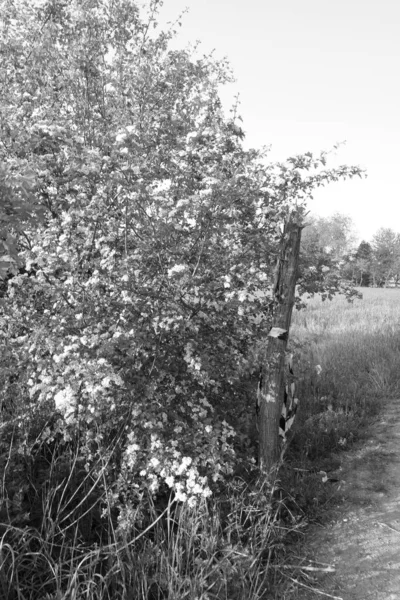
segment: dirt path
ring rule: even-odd
[[[381,417],[370,428],[368,440],[350,451],[343,457],[341,470],[335,474],[341,480],[340,489],[343,498],[333,509],[331,521],[324,527],[312,526],[306,539],[306,551],[308,556],[316,561],[336,566],[335,573],[316,575],[316,582],[310,584],[319,589],[320,593],[312,592],[303,587],[299,587],[285,598],[304,600],[322,599],[331,596],[345,600],[400,600],[400,400],[391,402]],[[308,583],[303,577],[301,582]]]

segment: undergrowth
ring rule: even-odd
[[[238,477],[232,479],[224,490],[213,500],[203,499],[194,506],[175,502],[169,496],[154,498],[150,493],[135,507],[131,507],[131,529],[121,528],[108,510],[106,490],[101,496],[99,485],[92,496],[80,494],[87,510],[81,512],[78,505],[70,512],[69,507],[74,495],[68,487],[68,480],[60,481],[57,490],[48,487],[41,490],[41,522],[34,527],[20,527],[10,524],[2,525],[0,531],[0,597],[5,600],[84,600],[135,600],[254,599],[269,598],[276,570],[270,568],[280,555],[290,527],[282,521],[279,502],[272,501],[279,489],[279,484],[258,480],[250,484]],[[102,532],[93,530],[93,514],[97,514],[99,505],[103,510]],[[56,490],[59,497],[54,511],[54,498]],[[292,520],[293,532],[299,526]]]
[[[112,493],[103,474],[107,463],[96,465],[88,472],[75,447],[36,448],[34,453],[13,457],[13,431],[2,429],[0,509],[0,599],[12,600],[256,600],[277,598],[295,580],[301,580],[303,559],[291,555],[287,542],[300,536],[307,521],[319,518],[335,496],[341,450],[350,447],[386,401],[400,393],[400,341],[397,333],[400,325],[400,293],[395,290],[366,290],[363,299],[350,304],[339,298],[323,303],[317,297],[309,302],[307,309],[295,314],[290,347],[294,351],[300,408],[294,431],[278,476],[267,481],[255,478],[254,471],[234,475],[209,498],[203,498],[193,506],[177,502],[166,492],[157,496],[142,491],[135,504],[128,506],[130,528],[125,527],[112,503]]]

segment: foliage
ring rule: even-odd
[[[26,265],[39,268],[35,277],[18,276],[11,280],[2,318],[3,404],[12,414],[19,431],[16,439],[30,453],[37,439],[50,445],[60,436],[67,443],[78,436],[81,458],[88,469],[105,453],[110,464],[106,474],[116,503],[135,504],[143,486],[155,493],[165,485],[189,503],[210,494],[212,486],[234,467],[232,418],[229,425],[223,418],[235,398],[237,382],[258,368],[260,349],[271,324],[273,272],[283,223],[295,205],[301,220],[305,202],[316,185],[360,173],[357,168],[325,169],[326,156],[299,156],[277,165],[264,164],[261,154],[241,148],[243,133],[235,120],[223,117],[217,87],[230,79],[225,64],[208,57],[196,58],[187,51],[168,50],[171,34],[153,30],[158,3],[153,2],[146,22],[134,4],[121,0],[112,4],[96,0],[87,3],[75,2],[3,2],[1,124],[4,140],[2,161],[24,160],[37,178],[36,197],[45,211],[45,224],[25,228],[22,255]],[[10,373],[17,373],[18,384],[11,384]]]
[[[270,164],[263,153],[242,148],[243,133],[234,112],[228,118],[222,111],[217,89],[232,77],[226,62],[168,47],[174,31],[160,32],[155,25],[159,1],[152,0],[143,13],[132,0],[42,0],[0,0],[0,43],[1,213],[7,273],[0,306],[0,472],[1,569],[0,589],[24,597],[129,598],[196,597],[200,592],[218,598],[232,597],[240,579],[239,597],[260,598],[281,530],[274,532],[277,515],[271,510],[273,491],[265,481],[253,487],[240,484],[233,474],[255,474],[249,431],[253,425],[254,387],[275,308],[273,296],[275,268],[285,222],[291,215],[303,223],[307,200],[318,186],[361,173],[357,167],[326,168],[327,154],[295,156],[280,164]],[[311,264],[303,269],[300,289],[334,294],[342,285],[336,275],[318,282]]]
[[[350,298],[354,297],[353,285],[386,287],[390,285],[398,286],[400,279],[400,248],[399,235],[391,229],[383,228],[377,231],[370,242],[362,241],[356,250],[353,246],[355,238],[352,223],[349,217],[336,213],[326,218],[308,216],[302,239],[300,270],[301,269],[300,292],[322,293],[322,297],[333,297],[338,288]]]
[[[21,172],[17,169],[21,168],[20,161],[12,160],[8,163],[0,164],[0,280],[5,278],[7,273],[15,271],[19,263],[19,259],[15,232],[23,233],[23,226],[28,223],[33,224],[39,221],[42,212],[33,195],[34,179],[33,173],[29,171]]]
[[[387,286],[391,278],[398,284],[400,277],[400,235],[389,228],[380,228],[372,238],[371,245],[373,249],[373,257],[371,263],[371,270],[372,276],[376,284]]]
[[[359,245],[354,257],[354,263],[352,266],[352,271],[351,275],[354,282],[360,286],[367,287],[372,283],[371,272],[371,262],[373,258],[373,253],[371,244],[363,240]]]
[[[147,16],[132,1],[1,0],[0,125],[1,131],[2,197],[9,203],[5,221],[16,241],[7,256],[9,270],[0,313],[1,486],[0,511],[3,572],[9,573],[12,591],[31,597],[106,597],[119,598],[140,597],[196,597],[199,591],[217,598],[232,597],[239,578],[242,582],[239,595],[255,599],[261,597],[273,551],[272,491],[264,481],[256,488],[233,489],[236,473],[255,473],[247,420],[253,416],[254,387],[274,311],[274,272],[284,224],[291,215],[303,222],[307,200],[317,186],[361,173],[357,167],[326,168],[326,153],[291,157],[284,163],[270,164],[262,153],[242,148],[243,133],[236,117],[223,115],[217,89],[232,77],[225,62],[168,47],[174,31],[160,32],[155,26],[159,1],[149,3]],[[313,269],[303,273],[303,290],[314,283]],[[326,289],[328,296],[339,288],[334,277]]]
[[[327,217],[308,217],[307,224],[303,237],[303,244],[305,248],[313,244],[318,247],[320,251],[330,255],[333,259],[340,260],[348,251],[352,249],[355,240],[354,227],[352,220],[349,216],[337,212]]]
[[[362,241],[354,254],[354,252],[345,257],[345,264],[342,270],[343,274],[356,285],[365,286],[372,285],[376,287],[398,286],[400,279],[400,242],[399,234],[388,228],[380,228],[372,238],[371,243]]]
[[[371,244],[363,240],[359,245],[355,256],[357,260],[363,260],[367,261],[371,259],[372,255],[372,249]]]
[[[348,216],[337,213],[327,218],[308,216],[305,221],[305,225],[302,237],[300,259],[299,295],[308,294],[309,297],[317,293],[324,299],[332,299],[335,294],[339,292],[346,296],[350,301],[358,296],[353,287],[352,277],[348,275],[346,269],[348,262],[345,252],[351,248],[354,238],[352,221]],[[299,297],[298,307],[304,306]]]

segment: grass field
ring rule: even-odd
[[[283,470],[284,485],[296,504],[306,514],[308,519],[321,518],[321,512],[333,498],[332,487],[324,485],[323,477],[315,473],[334,471],[340,463],[340,452],[365,435],[365,429],[369,422],[378,415],[386,403],[400,397],[400,290],[362,288],[363,299],[348,303],[342,296],[323,302],[318,296],[308,301],[307,308],[293,315],[290,346],[295,355],[297,382],[297,391],[300,403],[292,441],[287,451],[287,462]]]
[[[314,388],[316,399],[326,398],[344,403],[349,407],[356,403],[392,397],[400,392],[400,289],[376,289],[362,288],[363,299],[349,303],[342,297],[323,302],[318,298],[311,299],[306,309],[294,314],[291,336],[293,348],[298,349],[300,371],[307,374],[303,383],[307,384],[308,379],[313,388],[303,390],[307,396]],[[321,373],[319,377],[314,376],[316,364],[321,366]]]

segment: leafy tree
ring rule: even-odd
[[[363,240],[359,245],[356,254],[356,259],[364,260],[368,261],[371,260],[372,256],[372,248],[370,243]]]
[[[356,285],[368,287],[372,281],[371,271],[372,265],[372,248],[370,243],[363,240],[359,245],[356,253],[354,258],[353,273],[353,279]]]
[[[338,213],[335,213],[328,217],[319,217],[315,216],[308,219],[309,223],[303,235],[303,245],[305,246],[311,242],[321,250],[327,254],[331,255],[333,259],[340,259],[352,249],[355,240],[354,227],[352,220],[349,216]]]
[[[352,267],[349,273],[346,267],[350,264],[345,254],[352,248],[354,240],[354,228],[350,217],[336,213],[329,217],[308,216],[305,221],[305,226],[302,236],[300,262],[300,291],[310,293],[321,293],[323,299],[332,297],[339,290],[350,299],[355,295],[355,291],[349,283],[352,279]]]
[[[0,159],[9,167],[21,162],[35,174],[35,197],[44,211],[44,222],[28,226],[18,238],[25,266],[36,264],[36,277],[16,276],[10,282],[1,317],[1,398],[10,423],[20,423],[12,439],[29,453],[45,445],[74,443],[79,449],[79,462],[112,490],[107,502],[120,508],[120,527],[132,527],[132,509],[146,488],[152,493],[172,489],[177,499],[192,502],[210,492],[235,467],[234,427],[249,410],[242,384],[260,370],[275,307],[274,276],[284,225],[294,212],[302,223],[306,202],[317,185],[361,173],[358,168],[326,169],[326,153],[291,157],[284,163],[268,164],[262,153],[242,149],[243,133],[236,119],[223,116],[217,88],[231,78],[226,64],[209,56],[198,58],[186,50],[170,50],[168,45],[173,33],[155,30],[158,0],[151,2],[145,18],[131,0],[60,1],[2,0],[0,123],[3,142]],[[331,281],[328,293],[339,287]]]
[[[396,285],[400,277],[400,236],[390,228],[380,228],[372,239],[371,245],[373,250],[372,271],[373,280],[375,285],[386,287],[391,279],[395,279]]]

